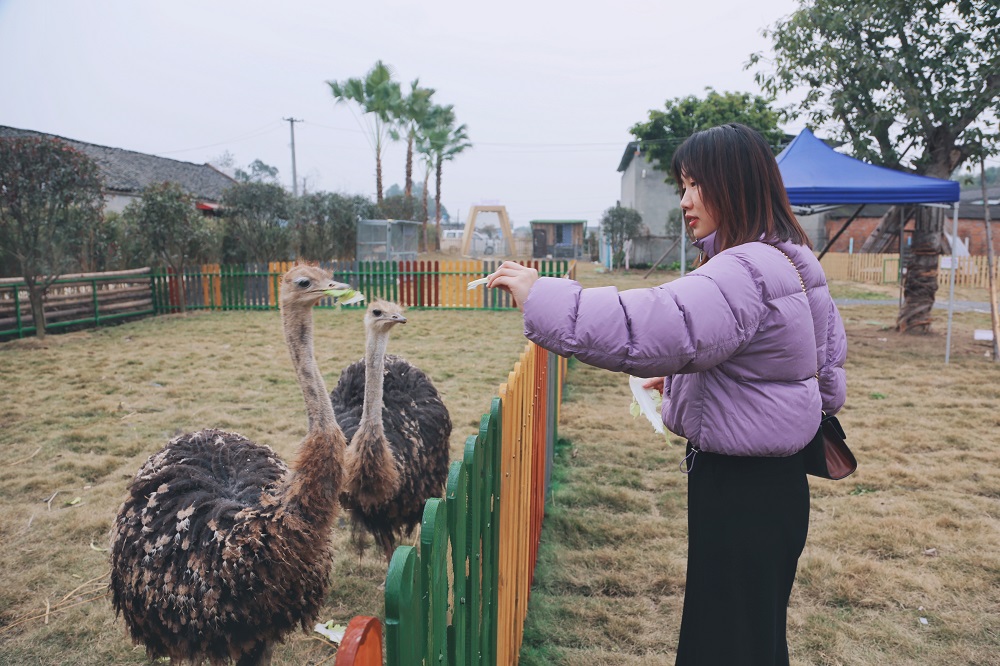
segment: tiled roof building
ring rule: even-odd
[[[104,184],[108,210],[120,211],[133,199],[139,197],[147,186],[169,181],[177,184],[196,199],[199,208],[208,210],[216,208],[226,190],[235,183],[233,179],[208,164],[197,164],[116,148],[92,144],[36,131],[0,126],[0,139],[19,137],[47,137],[59,139],[90,157],[98,165]]]

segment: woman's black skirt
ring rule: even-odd
[[[786,458],[756,458],[727,456],[689,451],[688,506],[689,544],[685,596],[676,664],[680,666],[772,666],[789,664],[786,634],[786,612],[799,558],[807,538],[809,513],[809,491],[801,453]]]

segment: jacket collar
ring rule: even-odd
[[[694,241],[693,245],[706,255],[706,258],[710,259],[719,252],[716,241],[717,230],[702,238]]]
[[[693,241],[693,245],[706,255],[706,259],[710,259],[720,252],[717,243],[717,230],[701,239]],[[762,235],[758,241],[777,246],[782,241],[777,238],[773,238],[767,239]]]

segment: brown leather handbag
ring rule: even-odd
[[[836,417],[824,415],[819,428],[815,436],[804,449],[804,461],[806,473],[817,477],[835,480],[842,480],[857,470],[857,462],[854,455],[848,447],[845,441],[846,436],[842,427]]]

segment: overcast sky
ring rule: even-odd
[[[796,9],[796,0],[702,0],[682,3],[657,0],[558,2],[512,0],[490,3],[431,0],[427,2],[299,0],[276,2],[216,0],[135,1],[0,0],[0,124],[197,163],[211,162],[228,150],[243,167],[258,158],[280,169],[281,180],[291,188],[291,160],[288,116],[305,120],[295,124],[297,171],[308,189],[375,195],[375,161],[356,114],[347,104],[335,105],[326,81],[362,76],[379,58],[393,67],[405,90],[413,79],[436,90],[435,102],[452,104],[475,146],[444,167],[442,204],[464,221],[472,204],[505,205],[516,227],[535,219],[587,219],[592,225],[620,196],[620,175],[616,170],[630,137],[627,129],[669,98],[704,94],[704,90],[759,92],[744,65],[752,52],[769,50],[760,30]],[[384,155],[384,188],[404,182],[405,144],[393,144]]]

